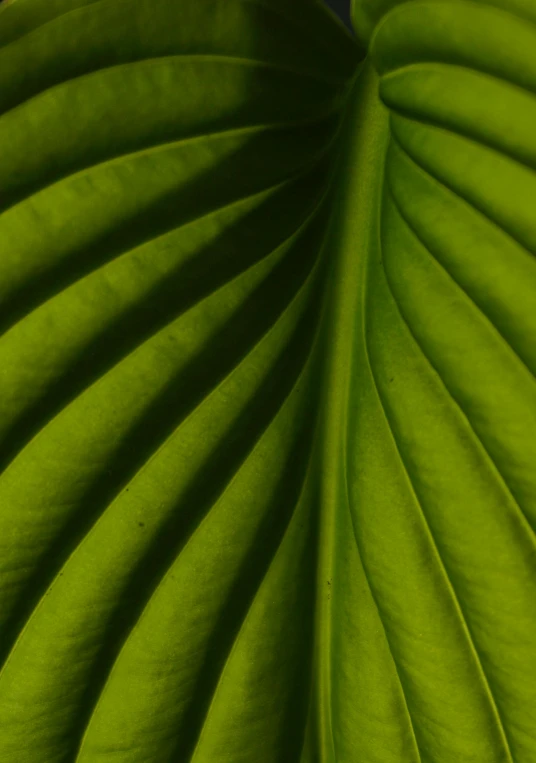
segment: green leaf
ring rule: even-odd
[[[305,0],[19,0],[0,9],[0,762],[13,763],[536,763],[536,64],[536,11],[532,0],[354,1],[355,40],[321,3]]]

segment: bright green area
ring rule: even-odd
[[[0,7],[0,763],[536,763],[536,11],[533,0],[353,0],[357,44],[323,4],[306,0],[19,0]]]

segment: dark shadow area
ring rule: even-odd
[[[351,22],[350,10],[351,0],[323,0],[339,17],[345,24],[352,33],[353,33]]]
[[[232,152],[209,170],[201,172],[194,180],[187,183],[177,181],[177,187],[148,205],[143,212],[136,211],[110,230],[102,232],[84,246],[70,252],[68,257],[43,263],[38,272],[25,279],[20,287],[7,294],[0,305],[0,335],[40,305],[88,274],[130,250],[230,204],[297,176],[315,163],[318,154],[331,138],[338,122],[337,117],[332,115],[313,123],[300,126],[274,128],[252,135],[237,152]],[[266,154],[274,158],[268,167],[265,159]]]

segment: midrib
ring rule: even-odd
[[[324,254],[332,259],[333,263],[328,282],[321,349],[324,354],[324,368],[320,423],[315,453],[319,472],[319,535],[316,624],[311,722],[315,728],[314,760],[301,763],[346,763],[337,759],[332,727],[331,654],[332,630],[334,626],[332,609],[337,583],[333,576],[334,558],[336,551],[336,523],[341,511],[349,511],[346,486],[346,455],[351,403],[351,385],[359,333],[363,330],[365,289],[369,255],[378,232],[384,161],[388,136],[388,115],[378,96],[378,78],[369,60],[365,60],[350,92],[340,138],[341,143],[335,180],[333,212]]]

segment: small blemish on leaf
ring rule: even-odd
[[[138,524],[140,527],[144,527],[145,525],[145,523],[143,522],[138,522]]]

